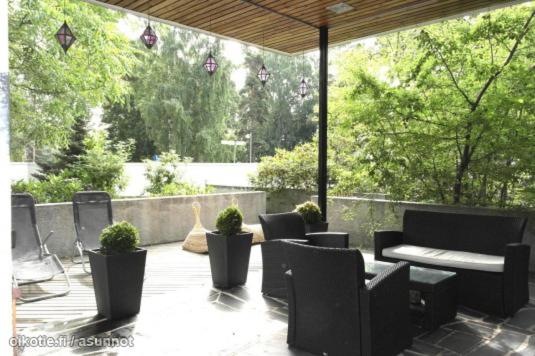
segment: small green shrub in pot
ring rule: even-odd
[[[311,201],[307,201],[302,204],[297,205],[294,211],[299,213],[303,218],[306,224],[314,224],[319,223],[322,219],[321,211],[318,205]]]
[[[241,231],[243,216],[240,210],[235,206],[231,206],[221,211],[217,218],[216,225],[217,230],[224,236],[230,236],[235,235],[240,233]]]
[[[219,213],[216,222],[217,231],[208,231],[206,235],[213,285],[217,288],[230,288],[237,285],[241,285],[246,283],[253,234],[249,232],[242,232],[243,215],[236,205],[231,205]]]
[[[101,249],[101,253],[108,255],[127,253],[135,251],[140,242],[139,231],[136,227],[125,221],[116,223],[105,228],[102,232],[100,237]]]
[[[100,248],[88,251],[91,272],[98,313],[112,320],[128,317],[137,314],[140,310],[147,251],[138,247],[140,240],[138,229],[126,221],[122,221],[106,227],[102,232],[100,238]]]

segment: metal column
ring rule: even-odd
[[[328,85],[328,29],[325,25],[319,28],[319,44],[320,52],[319,75],[319,117],[318,140],[318,204],[321,210],[324,222],[327,216],[327,184],[328,180],[327,161],[327,126],[328,122],[327,113]]]

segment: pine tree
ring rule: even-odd
[[[87,120],[86,116],[78,116],[71,128],[72,132],[70,139],[69,145],[58,152],[53,154],[51,158],[47,159],[43,157],[37,157],[36,162],[39,167],[39,171],[33,175],[36,178],[41,181],[46,180],[48,175],[53,175],[58,174],[65,169],[71,167],[78,162],[80,158],[85,152],[85,146],[84,141],[87,136]]]

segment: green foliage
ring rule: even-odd
[[[241,228],[243,219],[240,209],[235,206],[230,206],[220,212],[217,218],[216,225],[217,230],[223,235],[228,237],[229,236],[235,235],[241,232]]]
[[[329,191],[339,195],[353,195],[360,192],[383,193],[395,199],[476,206],[534,206],[535,176],[535,75],[533,64],[535,41],[535,6],[531,4],[516,6],[473,17],[462,18],[381,37],[372,45],[361,44],[339,56],[337,63],[337,80],[330,85],[329,120]],[[312,157],[297,159],[303,148],[298,146],[292,152],[277,152],[274,157],[263,159],[259,167],[259,175],[254,180],[256,186],[272,189],[299,188],[312,189],[316,175]]]
[[[135,226],[126,221],[121,221],[123,222],[116,223],[105,228],[102,232],[100,236],[101,250],[100,248],[101,253],[108,255],[112,255],[133,252],[138,246],[140,242],[139,231]]]
[[[163,25],[159,25],[157,30],[161,40],[157,49],[143,52],[140,63],[136,70],[136,79],[131,81],[136,103],[147,131],[148,136],[154,143],[159,152],[168,152],[173,150],[183,157],[191,157],[196,161],[227,161],[231,159],[232,153],[229,147],[222,146],[221,141],[224,137],[228,122],[234,115],[236,96],[235,88],[230,76],[232,72],[232,64],[221,55],[222,45],[219,40],[213,41],[212,50],[217,59],[220,68],[211,76],[202,67],[210,46],[206,36],[198,33]]]
[[[105,191],[115,196],[126,187],[127,179],[124,173],[124,165],[128,160],[131,148],[131,143],[123,143],[113,144],[108,140],[106,132],[102,131],[97,131],[90,135],[85,141],[86,149],[86,153],[81,157],[79,162],[68,173],[73,177],[77,177],[82,183],[85,190],[96,190]]]
[[[269,53],[259,54],[245,48],[245,66],[247,70],[245,85],[240,92],[239,119],[235,124],[240,139],[245,140],[246,136],[252,134],[253,150],[253,161],[258,161],[263,156],[275,154],[276,148],[291,149],[297,145],[311,140],[317,127],[317,118],[314,112],[314,106],[317,101],[317,86],[313,84],[317,74],[313,68],[314,63],[307,59],[303,62],[302,57],[292,57]],[[309,81],[310,94],[303,100],[297,93],[298,84],[303,76]],[[271,75],[264,88],[260,83],[257,76],[258,71],[264,61]]]
[[[47,180],[49,175],[59,174],[66,169],[72,169],[79,161],[81,156],[85,154],[85,141],[87,137],[87,118],[81,116],[76,118],[71,130],[70,140],[68,146],[59,150],[58,152],[55,152],[49,157],[42,155],[38,156],[36,162],[39,167],[39,172],[33,175],[40,181]]]
[[[147,166],[145,176],[149,182],[149,186],[146,188],[146,192],[153,196],[193,195],[202,194],[207,194],[213,191],[213,187],[198,187],[182,181],[182,174],[179,168],[179,164],[191,162],[190,158],[181,159],[179,155],[173,151],[162,153],[159,161],[144,160]]]
[[[317,150],[314,143],[307,143],[297,146],[291,151],[281,149],[277,149],[275,155],[271,157],[262,157],[257,169],[257,175],[250,178],[251,182],[255,188],[272,191],[278,191],[286,189],[297,189],[311,191],[315,190],[316,186],[317,172]]]
[[[54,148],[64,147],[68,144],[72,125],[77,117],[88,117],[89,109],[102,103],[103,99],[120,97],[127,88],[123,79],[130,70],[135,60],[134,52],[127,38],[122,34],[117,25],[123,14],[103,7],[78,1],[65,1],[65,18],[63,12],[64,1],[59,0],[23,0],[9,2],[9,50],[10,74],[10,116],[11,152],[12,160],[23,160],[26,147],[41,148],[47,146]],[[78,39],[65,56],[54,35],[65,19],[68,23]]]
[[[38,203],[53,203],[71,201],[73,194],[79,191],[82,191],[82,184],[79,179],[67,177],[62,173],[58,175],[50,175],[46,176],[46,180],[40,181],[31,180],[27,182],[22,180],[12,183],[11,187],[12,193],[30,193],[35,198]]]
[[[132,162],[140,162],[144,159],[150,158],[157,153],[156,147],[153,141],[149,137],[147,129],[136,103],[134,95],[126,95],[122,100],[113,102],[107,102],[103,108],[104,112],[102,122],[109,124],[107,129],[109,133],[109,138],[112,142],[117,143],[124,142],[130,140],[134,140],[133,150],[130,158]]]
[[[208,194],[213,192],[214,190],[212,186],[201,187],[185,182],[173,182],[175,183],[170,183],[163,186],[160,193],[153,195],[162,196],[172,196],[187,195],[191,195]]]
[[[355,188],[372,185],[396,199],[472,205],[493,205],[502,206],[524,204],[516,193],[532,183],[535,164],[535,103],[533,96],[535,73],[532,68],[535,39],[534,6],[518,6],[467,19],[459,19],[380,38],[374,47],[361,46],[341,57],[339,66],[340,76],[332,91],[330,106],[333,110],[330,131],[331,141],[347,144],[338,146],[339,156],[347,157],[342,163],[345,171],[351,172]],[[343,190],[351,190],[351,181],[344,180],[349,183]]]
[[[304,218],[305,223],[310,224],[314,224],[320,222],[322,218],[321,211],[318,205],[311,201],[307,201],[299,205],[297,205],[294,211],[300,214]]]

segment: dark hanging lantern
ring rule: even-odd
[[[150,49],[155,45],[158,40],[158,35],[157,37],[156,33],[152,27],[151,28],[150,21],[151,3],[149,0],[149,7],[147,16],[148,22],[147,26],[143,33],[141,34],[140,38],[144,45],[149,49]]]
[[[205,69],[209,74],[211,76],[214,74],[218,67],[218,65],[213,55],[212,54],[212,48],[210,44],[210,49],[209,54],[207,57],[203,66]],[[210,20],[209,31],[211,31],[211,29],[212,17],[210,13]],[[210,41],[210,39],[207,40]]]
[[[258,71],[258,75],[257,73],[258,78],[262,84],[262,86],[265,86],[267,81],[268,80],[270,75],[266,68],[266,66],[262,64],[262,68]]]
[[[148,25],[140,37],[141,40],[149,50],[150,49],[157,43],[158,37],[156,33],[149,23]]]
[[[205,70],[209,73],[210,76],[214,74],[218,67],[218,65],[215,59],[212,54],[212,52],[210,51],[208,56],[203,66],[204,66]]]
[[[58,31],[55,36],[63,49],[66,54],[68,50],[76,40],[76,38],[69,27],[65,21]]]
[[[266,83],[270,76],[270,74],[267,70],[264,64],[262,64],[262,66],[257,75],[261,82],[264,87]]]
[[[303,77],[300,83],[298,91],[301,98],[305,98],[308,94],[308,86],[305,79]]]
[[[302,61],[302,70],[303,76],[298,88],[298,93],[301,97],[303,100],[308,94],[308,84],[306,83],[305,76],[305,61],[304,52],[303,50]]]
[[[267,70],[264,63],[263,63],[257,75],[262,84],[262,86],[266,86],[265,85],[268,80],[270,76],[270,74]],[[262,57],[264,60],[264,35],[263,33],[262,42]]]

